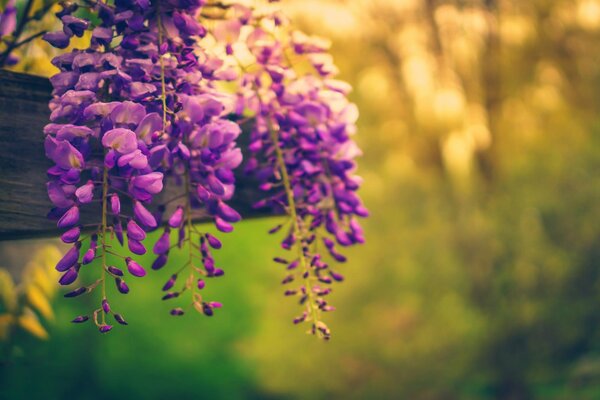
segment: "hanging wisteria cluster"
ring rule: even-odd
[[[48,170],[48,194],[55,207],[48,213],[64,231],[61,239],[72,246],[55,268],[62,272],[61,285],[74,284],[82,268],[98,270],[98,279],[70,291],[65,298],[100,290],[97,309],[75,318],[73,322],[85,322],[91,317],[101,333],[112,330],[111,319],[126,326],[125,319],[112,308],[107,297],[106,282],[114,280],[119,293],[129,293],[124,271],[135,277],[144,277],[147,269],[131,258],[120,254],[112,238],[135,255],[145,255],[147,248],[156,255],[151,269],[169,268],[170,277],[163,287],[163,300],[177,303],[170,313],[178,317],[191,309],[210,317],[221,304],[202,295],[207,280],[225,274],[210,251],[222,248],[220,240],[192,223],[195,215],[211,216],[219,232],[230,232],[242,216],[226,203],[235,195],[235,170],[243,161],[238,141],[243,129],[248,135],[244,173],[254,176],[265,195],[254,207],[268,207],[288,215],[286,222],[273,228],[269,233],[283,232],[282,248],[292,251],[291,256],[273,258],[285,267],[285,296],[296,296],[303,309],[293,323],[308,322],[312,333],[328,340],[331,335],[320,314],[335,309],[324,299],[331,291],[331,283],[345,279],[332,263],[347,261],[338,248],[365,242],[357,218],[368,214],[356,192],[360,183],[354,158],[361,153],[352,138],[358,113],[355,106],[346,99],[351,86],[335,79],[337,72],[325,41],[296,32],[281,13],[267,7],[260,10],[233,2],[224,3],[199,0],[87,0],[83,3],[64,2],[57,16],[62,21],[62,30],[45,34],[43,38],[57,48],[68,48],[72,37],[89,37],[89,47],[63,53],[52,61],[61,71],[50,79],[54,88],[50,121],[44,130],[46,155],[56,164]],[[186,254],[183,264],[170,262],[171,250]],[[146,233],[160,229],[158,240],[148,246]],[[107,255],[122,258],[122,265],[108,265]],[[94,19],[80,18],[82,8]],[[86,226],[80,223],[80,214],[85,214]],[[159,195],[168,187],[170,196]]]

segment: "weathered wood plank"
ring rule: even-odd
[[[59,232],[54,223],[46,218],[46,214],[52,206],[47,196],[45,187],[46,179],[46,170],[51,166],[51,162],[45,158],[43,143],[44,137],[42,131],[49,118],[48,102],[51,96],[51,85],[46,78],[0,70],[0,240],[56,236]],[[250,205],[261,196],[254,183],[238,171],[236,193],[230,204],[246,218],[265,215],[264,211],[254,210]],[[97,222],[98,216],[97,210],[89,210],[82,215],[83,223]],[[172,188],[163,197],[168,198],[174,196],[176,189]],[[206,216],[199,212],[195,217],[196,221],[206,220]]]

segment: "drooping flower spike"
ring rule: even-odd
[[[276,262],[285,265],[287,273],[282,283],[288,286],[297,281],[297,287],[285,290],[286,296],[297,296],[305,311],[293,323],[308,321],[311,325],[310,332],[326,339],[330,338],[330,330],[321,319],[321,314],[335,309],[323,298],[331,292],[330,284],[335,281],[343,281],[343,276],[331,266],[331,261],[345,262],[346,258],[337,248],[365,242],[357,217],[364,217],[369,214],[356,193],[361,181],[355,174],[356,166],[354,158],[361,153],[351,136],[356,132],[357,108],[346,99],[351,87],[346,83],[335,79],[337,69],[327,51],[328,45],[325,40],[309,37],[292,29],[287,21],[278,11],[266,14],[237,13],[237,19],[224,21],[222,25],[236,23],[246,31],[233,47],[227,43],[226,51],[238,64],[241,72],[238,110],[241,118],[254,117],[249,148],[251,157],[246,164],[246,171],[259,179],[260,188],[269,194],[254,206],[282,209],[290,216],[285,226],[276,226],[271,233],[284,229],[285,236],[280,246],[287,250],[295,250],[291,258],[275,258]],[[300,72],[294,69],[300,63],[311,66],[309,72]],[[216,27],[215,34],[218,38],[220,30]]]
[[[206,28],[195,20],[200,9],[193,8],[181,9],[167,3],[160,6],[160,14],[157,20],[158,40],[161,51],[159,62],[161,69],[161,94],[165,110],[162,117],[164,122],[163,142],[152,150],[151,164],[163,168],[170,184],[178,186],[178,195],[167,201],[163,208],[168,209],[167,223],[152,250],[157,256],[152,268],[158,270],[167,264],[171,250],[175,247],[186,253],[186,263],[177,267],[163,287],[165,300],[178,298],[184,305],[171,310],[171,315],[181,316],[190,308],[208,316],[213,316],[214,303],[204,299],[201,290],[205,285],[205,278],[223,276],[224,270],[217,267],[210,248],[220,248],[220,241],[192,224],[193,212],[200,210],[213,217],[217,229],[223,232],[229,232],[233,229],[231,224],[240,220],[240,215],[225,203],[233,196],[235,180],[233,171],[242,161],[241,151],[235,143],[241,131],[237,124],[225,118],[233,112],[234,96],[217,91],[216,83],[235,77],[223,65],[222,61],[198,45],[200,40],[206,33]],[[189,292],[190,296],[184,299],[183,292]],[[175,244],[170,244],[175,234]]]
[[[50,106],[51,110],[50,123],[44,128],[46,154],[55,164],[48,172],[48,194],[55,207],[50,213],[50,217],[57,219],[57,226],[66,230],[60,238],[73,246],[57,265],[57,270],[64,272],[58,283],[69,285],[77,281],[80,270],[99,267],[99,278],[94,282],[66,293],[66,297],[77,297],[101,287],[100,307],[93,312],[93,320],[101,333],[112,330],[106,316],[111,315],[121,325],[125,320],[108,304],[106,282],[113,278],[118,292],[125,294],[130,292],[122,269],[126,269],[133,277],[142,277],[146,273],[144,267],[127,257],[120,256],[108,242],[112,235],[123,245],[123,224],[138,227],[128,231],[128,248],[135,254],[144,254],[146,249],[142,242],[145,237],[144,230],[156,227],[158,222],[146,208],[154,196],[163,190],[163,173],[149,162],[152,148],[159,144],[163,127],[158,85],[160,72],[153,64],[159,52],[151,33],[146,27],[155,19],[156,14],[149,3],[118,1],[113,6],[102,3],[90,3],[90,7],[99,17],[100,24],[94,27],[89,21],[73,16],[78,7],[72,3],[65,3],[57,15],[63,23],[62,31],[47,33],[44,38],[56,47],[63,48],[67,46],[71,37],[84,35],[86,31],[92,30],[89,46],[86,50],[75,50],[57,56],[52,63],[61,71],[50,79],[54,89]],[[100,210],[97,221],[84,227],[80,221],[81,211],[98,206]],[[133,215],[127,216],[120,202],[126,198],[133,204]],[[107,254],[123,258],[121,266],[108,265]],[[82,316],[73,322],[84,322],[89,316]],[[92,232],[89,236],[81,236],[89,227]],[[88,237],[88,249],[81,248]]]

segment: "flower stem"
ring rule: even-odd
[[[166,131],[167,117],[166,90],[165,75],[165,68],[163,56],[161,52],[161,48],[163,43],[164,37],[160,7],[160,0],[157,4],[157,19],[158,41],[159,62],[160,68],[161,90],[161,96],[163,112],[162,114],[163,126],[163,131]]]
[[[106,270],[107,264],[106,260],[107,248],[106,240],[107,224],[108,183],[108,169],[106,166],[103,168],[102,197],[102,224],[101,229],[102,233],[101,235],[102,257],[102,299],[106,298]],[[106,323],[105,318],[105,313],[102,313],[102,322],[103,326]]]
[[[185,211],[187,231],[186,238],[188,241],[188,261],[190,268],[190,276],[194,276],[193,243],[192,238],[193,230],[192,217],[192,213],[190,197],[191,193],[190,176],[190,171],[189,160],[185,164],[184,178],[185,194]],[[192,304],[194,301],[195,286],[192,283],[191,289],[192,297]]]
[[[303,271],[305,289],[308,297],[308,306],[313,325],[313,331],[320,335],[320,331],[315,327],[319,321],[319,312],[314,299],[314,295],[310,278],[310,268],[303,250],[303,240],[304,236],[297,212],[294,195],[282,150],[279,144],[279,139],[277,131],[273,127],[271,116],[267,116],[267,127],[275,149],[278,167],[280,171],[288,202],[288,210],[293,226],[293,231],[297,241],[296,245],[298,249],[300,264]]]

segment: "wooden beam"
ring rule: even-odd
[[[46,215],[52,206],[46,192],[46,171],[52,163],[45,157],[43,142],[43,127],[49,120],[48,102],[51,97],[51,83],[45,78],[0,70],[0,240],[56,236],[60,234],[53,221],[47,220]],[[236,193],[229,204],[242,214],[243,218],[249,218],[267,215],[264,210],[254,210],[251,205],[262,197],[254,181],[242,175],[240,167],[237,173]],[[99,221],[99,209],[88,208],[82,215],[82,223],[94,223]],[[169,189],[162,198],[170,198],[178,193],[175,185],[168,185]],[[208,217],[200,211],[195,216],[195,221],[205,221]]]

